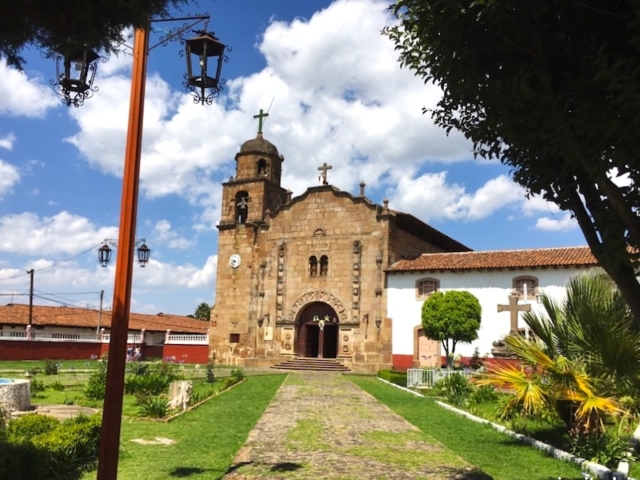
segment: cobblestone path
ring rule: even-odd
[[[340,374],[332,373],[301,372],[289,375],[240,450],[224,480],[275,479],[338,479],[345,480],[392,479],[432,479],[483,480],[490,479],[389,409]]]

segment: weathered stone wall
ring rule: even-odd
[[[25,411],[29,409],[30,405],[30,380],[15,379],[10,383],[0,383],[0,407],[8,412],[19,411]]]

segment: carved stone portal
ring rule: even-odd
[[[329,304],[336,312],[341,322],[346,322],[348,319],[348,314],[342,302],[334,295],[328,292],[320,291],[312,291],[304,294],[297,298],[288,312],[285,318],[291,321],[295,320],[299,311],[309,303],[318,302],[323,302]]]

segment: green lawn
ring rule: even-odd
[[[215,479],[223,477],[242,445],[283,381],[286,375],[263,375],[248,377],[247,381],[233,388],[229,391],[206,402],[197,408],[168,423],[155,422],[136,419],[125,419],[122,424],[121,447],[118,475],[118,480],[149,480],[187,477],[191,479]],[[134,443],[132,439],[153,441],[157,438],[165,438],[176,442],[170,445]],[[82,479],[95,479],[96,471],[85,474]]]
[[[20,361],[0,361],[0,377],[4,375],[4,372],[15,372],[23,374],[27,371],[37,368],[42,372],[44,372],[45,362],[44,360],[22,360]],[[87,359],[85,360],[56,360],[55,362],[59,365],[59,369],[64,370],[69,370],[73,369],[78,370],[91,370],[96,369],[99,361]]]
[[[438,440],[446,447],[496,480],[505,480],[522,479],[533,480],[582,479],[579,466],[559,461],[494,430],[487,425],[479,424],[437,406],[432,399],[415,396],[390,386],[372,377],[348,376],[349,379],[427,434]]]

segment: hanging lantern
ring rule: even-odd
[[[220,79],[222,63],[228,60],[224,53],[227,47],[223,44],[211,33],[204,31],[197,31],[198,36],[185,41],[186,46],[185,48],[187,64],[187,72],[185,76],[185,81],[183,85],[194,93],[194,103],[209,104],[213,104],[213,98],[217,97],[223,88],[224,81]],[[217,65],[211,65],[208,63],[210,58],[217,58]],[[209,71],[215,71],[215,76],[210,76]]]
[[[67,106],[74,105],[76,108],[83,104],[85,99],[90,98],[98,88],[93,86],[98,63],[100,56],[90,49],[85,50],[68,53],[63,56],[59,55],[56,59],[56,77],[57,81],[51,82],[59,94],[63,96],[63,101]]]
[[[149,260],[150,254],[150,250],[146,245],[144,242],[138,249],[137,253],[138,255],[138,260],[141,267],[145,267],[146,264]]]
[[[110,247],[105,243],[103,246],[98,249],[98,253],[99,263],[100,263],[102,267],[106,267],[111,258],[112,251]]]

